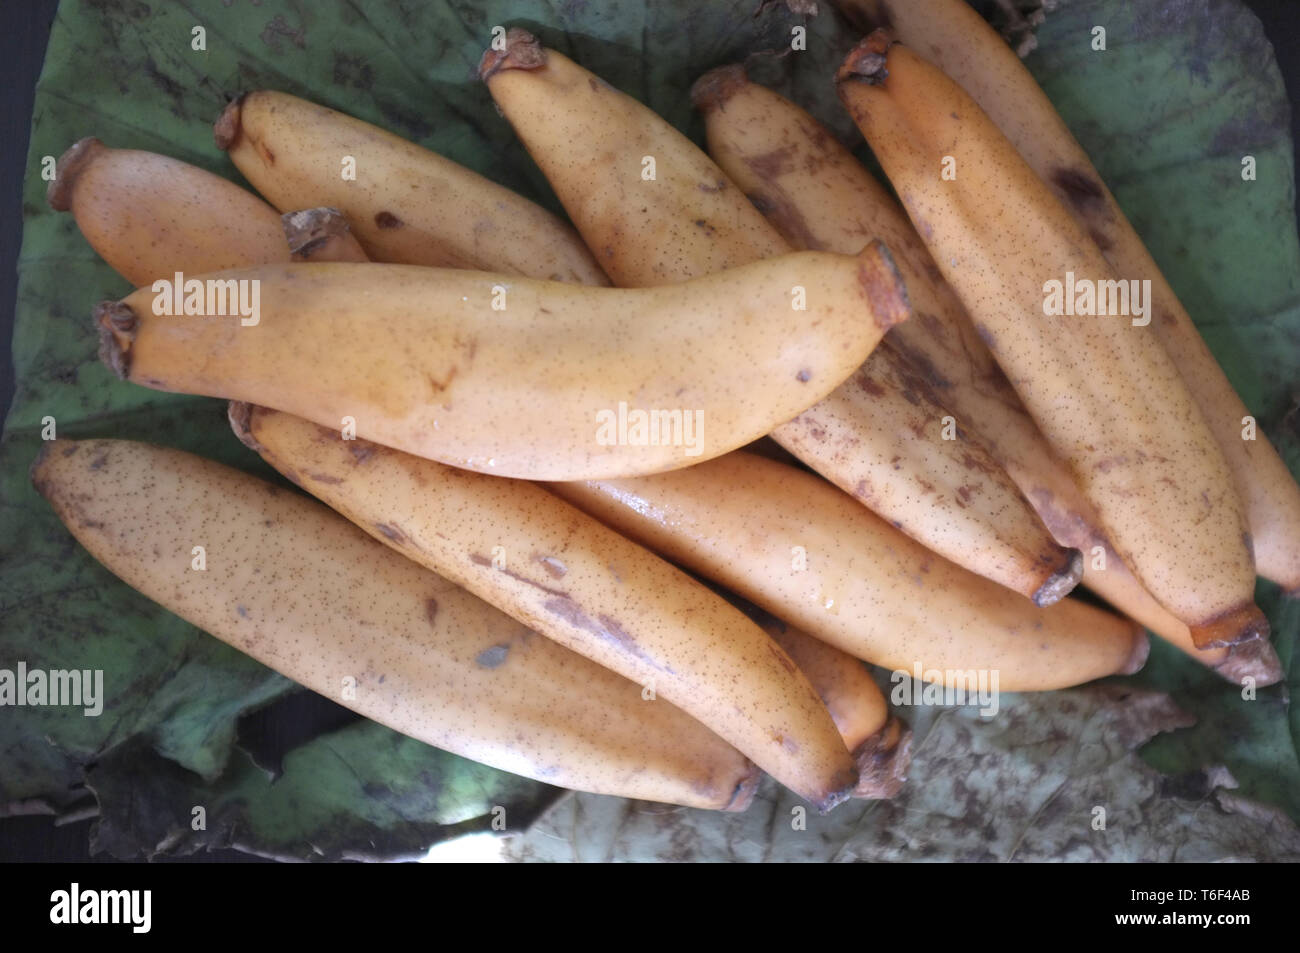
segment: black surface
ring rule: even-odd
[[[0,359],[0,420],[7,414],[14,389],[11,344],[16,294],[16,265],[22,239],[21,194],[23,189],[35,89],[58,0],[11,0],[6,4],[4,29],[0,29],[0,60],[5,66],[5,82],[0,90],[3,148],[0,158],[0,198],[3,226],[0,230]],[[87,842],[90,820],[56,828],[48,818],[29,817],[0,820],[0,860],[65,861],[89,859]],[[1292,104],[1292,138],[1300,142],[1300,69],[1300,0],[1244,0],[1260,18],[1275,49]],[[292,733],[292,727],[267,718],[255,723],[259,735],[249,739],[250,745],[274,751],[278,736]],[[199,859],[226,861],[245,857],[225,850]]]

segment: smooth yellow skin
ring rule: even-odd
[[[959,299],[947,284],[901,207],[836,137],[804,110],[775,92],[749,80],[742,67],[722,67],[697,83],[696,101],[704,117],[710,154],[794,248],[845,252],[878,235],[890,247],[906,284],[916,317],[892,329],[885,341],[904,354],[965,427],[971,427],[1016,484],[1060,544],[1076,548],[1085,555],[1085,583],[1110,603],[1204,665],[1217,667],[1228,657],[1228,648],[1196,650],[1188,627],[1160,607],[1113,552],[1108,552],[1104,570],[1092,569],[1094,547],[1111,550],[1092,505],[1082,496],[1067,469],[1051,450],[979,336]],[[1257,684],[1275,680],[1278,673],[1257,671]],[[854,482],[835,479],[836,484],[852,494]],[[830,398],[798,418],[811,418]]]
[[[282,409],[336,429],[355,417],[357,435],[451,465],[506,476],[557,481],[645,473],[693,464],[756,439],[826,395],[857,368],[904,306],[902,287],[877,247],[854,257],[802,252],[680,285],[634,290],[595,288],[454,270],[378,264],[308,263],[224,272],[220,278],[260,281],[260,322],[246,327],[238,316],[155,316],[153,289],[143,287],[122,302],[135,314],[132,334],[115,335],[129,362],[128,379],[157,389],[237,399]],[[630,430],[621,445],[614,427],[621,401],[631,410],[700,412],[701,427],[673,442],[642,446]],[[792,287],[807,288],[807,310],[792,309]]]
[[[936,64],[967,91],[1084,228],[1096,237],[1109,264],[1124,278],[1150,279],[1155,318],[1150,328],[1172,360],[1223,451],[1248,515],[1258,572],[1290,591],[1300,589],[1300,489],[1287,466],[1261,431],[1253,441],[1242,440],[1242,419],[1250,414],[1204,342],[1191,319],[1105,183],[1044,92],[1010,47],[964,0],[908,0],[885,3],[869,0],[841,0],[841,5],[874,15],[874,24],[889,26],[902,42]]]
[[[694,716],[778,780],[825,811],[841,801],[854,786],[858,773],[831,717],[804,675],[764,631],[717,595],[656,556],[530,482],[498,479],[446,466],[363,441],[344,441],[338,434],[286,413],[253,407],[245,437],[271,465],[395,550],[466,588],[542,634],[645,687]]]
[[[641,687],[536,634],[481,600],[379,544],[325,507],[240,472],[183,452],[117,440],[52,442],[33,469],[33,480],[75,537],[108,569],[161,605],[293,680],[413,738],[503,770],[578,790],[709,808],[744,809],[758,780],[753,765],[698,722],[664,700],[643,701]],[[205,547],[206,570],[192,570],[192,548]],[[354,679],[355,697],[343,695],[344,679]]]
[[[277,210],[226,179],[175,159],[147,151],[112,149],[91,138],[80,140],[56,164],[56,178],[50,185],[51,204],[59,210],[71,210],[85,239],[108,264],[134,286],[146,285],[162,277],[170,280],[182,261],[188,274],[200,274],[249,265],[290,261]]]
[[[768,611],[856,657],[894,670],[998,670],[1000,690],[1018,691],[1057,689],[1132,670],[1145,659],[1146,639],[1138,625],[1069,598],[1039,610],[1014,593],[943,559],[898,531],[815,474],[740,451],[688,469],[648,477],[557,486],[554,491],[612,527],[678,563],[729,588]]]
[[[538,205],[452,161],[363,121],[281,92],[257,90],[231,105],[216,124],[217,140],[250,183],[281,212],[324,205],[338,208],[349,222],[370,257],[387,262],[473,269],[600,285],[609,283],[574,229]],[[344,157],[355,159],[355,180],[343,179]]]
[[[1191,628],[1199,644],[1233,642],[1267,632],[1267,622],[1253,603],[1254,570],[1244,513],[1223,456],[1167,354],[1148,327],[1133,326],[1130,317],[1045,316],[1043,282],[1074,272],[1077,277],[1111,281],[1116,277],[1094,243],[979,108],[956,84],[905,46],[888,48],[885,79],[876,85],[857,77],[861,52],[883,41],[875,34],[850,55],[839,75],[839,93],[896,189],[907,212],[1046,438],[1068,465],[1120,555],[1158,602]],[[949,154],[956,159],[956,180],[940,180],[941,159]]]
[[[528,33],[511,30],[508,54],[485,79],[493,98],[551,184],[570,217],[617,286],[637,287],[679,282],[788,252],[791,247],[709,157],[652,111],[554,50],[542,50]],[[930,418],[918,404],[917,386],[900,387],[897,361],[878,351],[841,387],[794,420],[771,431],[777,442],[934,550],[1031,598],[1070,564],[1070,554],[1058,546],[1001,468],[973,441],[940,439],[943,411]],[[656,158],[656,178],[647,182],[641,174],[643,156]],[[858,251],[875,237],[863,232],[853,250]]]

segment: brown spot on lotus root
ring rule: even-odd
[[[404,223],[401,219],[389,212],[385,211],[381,211],[375,215],[375,224],[381,229],[393,229],[402,227]]]

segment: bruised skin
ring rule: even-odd
[[[1043,282],[1068,272],[1112,281],[1114,274],[1096,246],[1000,132],[958,86],[916,54],[878,30],[849,54],[836,77],[840,96],[868,140],[943,273],[958,294],[1038,426],[1095,507],[1109,539],[1149,592],[1189,629],[1198,648],[1215,647],[1268,635],[1268,622],[1254,604],[1254,566],[1246,535],[1245,514],[1219,447],[1173,365],[1149,327],[1133,326],[1128,316],[1048,318],[1043,312]],[[934,170],[938,156],[954,154],[959,170],[954,181],[940,181]],[[1002,195],[1003,203],[989,204],[989,194]]]
[[[452,161],[360,120],[281,92],[257,90],[230,103],[214,125],[215,140],[254,187],[281,212],[324,205],[335,207],[345,216],[368,255],[379,261],[484,270],[599,285],[609,284],[596,261],[570,226],[534,203]],[[356,179],[342,178],[344,156],[355,158]]]
[[[1141,667],[1147,655],[1147,640],[1139,625],[1069,598],[1040,610],[1015,593],[943,559],[894,528],[816,475],[742,451],[686,469],[649,477],[557,484],[553,491],[629,537],[746,598],[763,609],[850,654],[879,666],[911,672],[917,664],[927,671],[998,670],[1001,691],[1029,691],[1067,687],[1112,674],[1129,674]],[[803,547],[804,568],[792,564],[793,547]]]
[[[905,293],[887,254],[877,243],[855,257],[801,252],[673,286],[631,290],[596,288],[456,270],[362,263],[294,264],[220,273],[219,281],[258,281],[261,320],[247,327],[234,315],[186,315],[182,321],[154,313],[155,293],[148,287],[98,310],[105,359],[126,379],[158,389],[257,402],[334,426],[351,416],[361,437],[454,465],[509,477],[556,480],[652,472],[691,464],[755,440],[825,396],[854,371],[892,323],[906,316]],[[631,410],[683,411],[675,439],[652,441],[614,432],[621,405],[625,422]],[[806,311],[793,310],[790,290],[798,284],[807,287]],[[692,414],[693,433],[685,432],[685,413]]]
[[[382,724],[437,747],[512,773],[579,790],[714,809],[743,810],[752,798],[759,774],[749,761],[694,719],[665,701],[644,701],[641,687],[539,635],[462,589],[384,547],[320,504],[216,463],[184,453],[129,441],[59,441],[47,444],[32,469],[32,480],[76,538],[105,566],[143,594],[276,671]],[[191,570],[192,547],[205,546],[206,570]],[[355,694],[340,698],[340,686],[355,678]]]
[[[858,780],[853,760],[814,688],[776,644],[743,614],[669,564],[529,482],[494,478],[416,458],[378,445],[340,439],[340,434],[284,413],[256,408],[231,415],[234,427],[272,465],[384,543],[489,601],[532,629],[629,678],[699,719],[782,783],[826,811],[848,796]]]
[[[487,51],[480,71],[492,95],[617,286],[654,286],[682,281],[784,253],[790,247],[719,167],[659,116],[522,30],[509,32],[505,51]],[[936,407],[928,422],[912,391],[897,386],[897,359],[877,351],[854,376],[878,385],[869,400],[863,400],[855,382],[850,380],[808,411],[801,420],[834,420],[834,426],[785,424],[772,435],[814,468],[848,488],[863,486],[858,498],[935,550],[1033,599],[1047,603],[1067,593],[1079,579],[1072,555],[1052,539],[1012,482],[985,450],[959,433],[956,440],[938,439],[945,413]],[[641,178],[641,158],[656,157],[656,179]],[[875,236],[863,233],[852,250],[855,254]]]
[[[91,136],[72,145],[56,163],[56,177],[49,185],[47,197],[52,209],[72,212],[82,234],[98,255],[134,286],[146,286],[158,279],[173,279],[175,271],[198,274],[257,264],[289,261],[277,211],[237,185],[204,170],[166,156],[139,150],[112,149]]]

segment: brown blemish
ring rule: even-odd
[[[746,159],[746,164],[763,180],[770,181],[792,171],[794,167],[791,160],[794,153],[794,146],[784,146],[780,148]]]
[[[376,226],[382,229],[393,229],[402,227],[404,224],[402,220],[388,211],[381,211],[374,216]]]
[[[381,523],[375,523],[374,528],[390,541],[400,546],[408,544],[409,540],[405,533],[399,528],[391,524]]]
[[[426,617],[430,624],[436,626],[437,622],[437,617],[439,610],[439,604],[436,598],[431,597],[426,600],[425,609]]]
[[[775,194],[752,193],[747,196],[751,203],[791,245],[803,250],[824,250],[824,245],[816,237],[795,204],[788,200],[773,183],[768,182]]]
[[[671,668],[661,665],[640,647],[633,636],[624,629],[618,621],[610,616],[602,614],[595,620],[588,616],[572,598],[565,596],[548,600],[542,608],[573,626],[593,634],[603,641],[615,646],[619,651],[629,654],[658,670],[672,674],[676,674]]]
[[[1101,185],[1094,177],[1080,170],[1071,168],[1057,168],[1050,174],[1050,181],[1065,197],[1070,204],[1081,211],[1088,212],[1104,205],[1105,194]]]
[[[1089,227],[1088,231],[1090,236],[1100,251],[1105,252],[1111,250],[1113,245],[1109,237],[1096,227]]]
[[[798,670],[795,664],[784,650],[779,645],[774,642],[768,642],[767,645],[773,656],[790,675],[796,675]]]
[[[727,187],[726,181],[719,179],[714,186],[703,183],[698,185],[698,190],[708,193],[722,193]]]
[[[343,483],[343,479],[329,474],[321,473],[308,473],[307,476],[315,482],[330,485],[336,485]]]
[[[469,558],[472,563],[481,567],[494,569],[494,571],[502,573],[508,577],[537,589],[549,595],[567,600],[572,601],[570,594],[564,591],[551,588],[512,571],[506,568],[496,569],[490,559],[480,554],[470,554]]]
[[[868,374],[863,373],[856,376],[855,381],[861,390],[871,396],[876,397],[883,397],[886,392],[885,388],[875,381]]]
[[[442,393],[449,387],[455,378],[458,372],[458,366],[453,366],[440,381],[432,375],[426,373],[426,378],[434,393]]]
[[[1001,469],[997,463],[991,460],[984,459],[980,456],[963,451],[962,462],[967,469],[974,470],[989,475],[997,474]]]
[[[798,371],[795,378],[800,382],[805,383],[811,380],[812,375],[810,369],[804,368]]]

